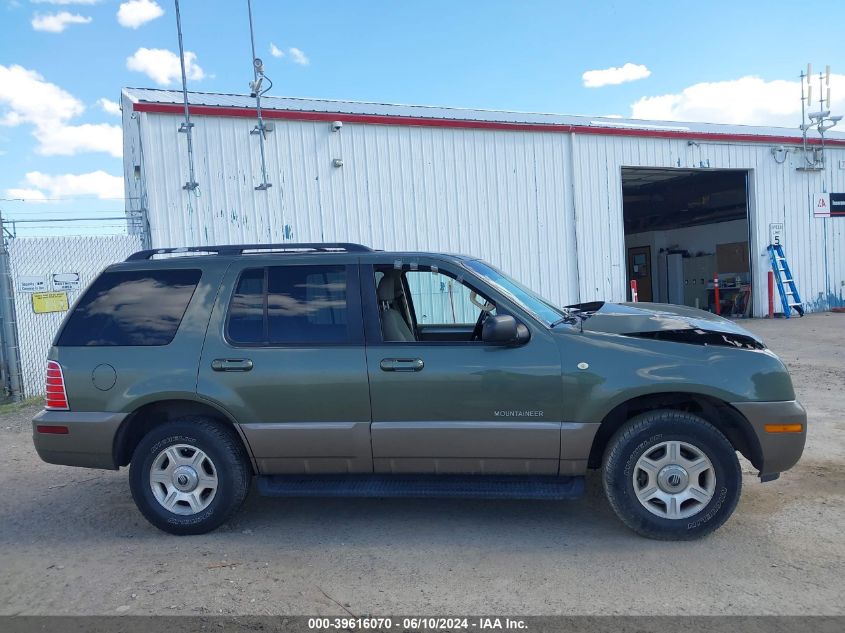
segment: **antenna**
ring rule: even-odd
[[[179,0],[174,0],[177,28],[179,50],[181,69],[182,89],[183,95],[185,120],[180,126],[177,132],[186,133],[189,169],[189,179],[182,188],[189,191],[196,191],[199,186],[195,179],[193,155],[192,132],[193,124],[190,120],[189,106],[186,79],[185,58],[184,53]]]
[[[802,121],[799,127],[802,132],[803,153],[808,167],[803,167],[798,169],[820,170],[824,168],[825,133],[842,120],[842,115],[831,115],[830,65],[826,65],[824,72],[818,72],[819,86],[818,111],[809,111],[812,103],[812,64],[807,64],[806,74],[802,71],[799,76],[801,83]],[[820,148],[812,153],[812,158],[808,158],[807,132],[815,128],[818,132],[821,140]]]
[[[249,21],[254,81],[249,83],[252,94],[256,99],[257,125],[251,132],[252,135],[257,135],[259,139],[262,179],[262,183],[256,186],[255,190],[267,191],[272,185],[267,178],[264,141],[265,142],[267,128],[264,123],[261,106],[261,96],[272,88],[272,82],[264,73],[263,61],[256,56],[253,21],[251,6],[251,0],[247,0]],[[266,78],[270,85],[262,91],[262,82]]]

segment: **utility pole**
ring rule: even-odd
[[[175,0],[175,11],[177,27],[181,72],[182,88],[185,120],[180,126],[178,132],[186,134],[189,172],[189,179],[182,188],[190,192],[195,192],[199,186],[195,179],[195,175],[193,153],[193,137],[192,130],[194,124],[190,121],[189,98],[188,99],[186,72],[179,0]]]
[[[2,317],[2,359],[7,373],[4,386],[11,401],[19,401],[22,396],[19,351],[12,281],[10,271],[10,262],[6,242],[5,229],[3,225],[2,211],[0,211],[0,317]]]
[[[251,135],[257,135],[259,139],[262,183],[253,188],[259,191],[266,191],[273,185],[268,181],[265,152],[265,141],[268,128],[264,123],[261,106],[261,96],[271,89],[273,83],[264,73],[263,61],[256,56],[253,20],[251,5],[251,0],[247,0],[251,47],[253,64],[254,81],[249,84],[253,95],[256,100],[257,126],[251,131]],[[262,89],[263,79],[267,79],[270,84],[266,89]]]

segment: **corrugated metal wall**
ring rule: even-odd
[[[178,133],[179,116],[135,112],[125,128],[127,194],[146,202],[153,246],[286,241],[354,241],[385,249],[413,249],[470,253],[483,257],[559,304],[597,299],[625,300],[627,294],[622,209],[621,167],[750,169],[750,214],[755,270],[754,315],[761,316],[766,308],[766,259],[761,257],[768,242],[769,222],[785,222],[786,250],[805,300],[813,310],[843,302],[845,219],[813,219],[809,206],[812,192],[824,190],[845,191],[845,170],[837,169],[845,151],[828,149],[828,170],[818,173],[797,172],[801,155],[791,152],[783,165],[775,162],[770,145],[715,143],[624,136],[498,131],[385,125],[346,124],[336,133],[328,122],[276,121],[266,140],[270,191],[254,191],[261,178],[257,136],[249,135],[256,122],[246,118],[193,117],[198,197],[181,189],[187,180],[186,135]],[[141,179],[132,178],[134,164],[141,162]],[[342,159],[343,167],[333,167],[333,159]],[[132,108],[125,100],[124,113]]]
[[[146,186],[152,242],[155,247],[225,243],[297,241],[356,241],[378,248],[476,253],[559,302],[578,299],[574,254],[574,221],[566,217],[571,186],[566,170],[569,138],[541,133],[503,132],[347,124],[337,133],[325,122],[274,122],[275,130],[267,135],[270,191],[254,191],[260,179],[257,138],[248,134],[256,123],[248,119],[196,117],[194,142],[199,198],[181,189],[187,178],[186,139],[178,133],[179,117],[139,113],[142,135],[126,134],[126,156],[141,156],[134,145],[140,142],[144,150],[143,179]],[[128,192],[139,196],[143,185],[133,185]],[[332,167],[334,158],[343,159],[343,168]]]
[[[827,148],[827,169],[816,172],[797,171],[804,158],[799,151],[790,152],[783,164],[778,164],[767,144],[693,143],[682,140],[576,135],[573,142],[573,159],[575,190],[575,213],[578,238],[578,261],[582,301],[611,297],[619,301],[626,296],[626,285],[621,173],[622,167],[648,167],[749,170],[749,212],[754,293],[754,316],[763,316],[767,309],[767,273],[770,268],[766,247],[769,243],[769,223],[784,223],[785,251],[803,299],[810,311],[821,310],[845,303],[845,218],[823,219],[813,217],[810,198],[818,191],[845,191],[845,170],[838,168],[839,160],[845,159],[845,150]]]

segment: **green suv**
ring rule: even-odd
[[[200,534],[220,526],[241,505],[255,477],[259,494],[278,496],[455,497],[565,499],[582,495],[586,470],[601,468],[607,498],[620,519],[639,534],[658,539],[693,539],[715,530],[734,512],[741,490],[740,451],[766,482],[797,463],[805,443],[806,419],[783,363],[752,334],[724,318],[676,305],[591,303],[558,308],[482,260],[438,253],[384,252],[353,244],[279,244],[162,249],[140,252],[102,272],[69,312],[48,355],[46,408],[33,421],[34,443],[44,462],[113,470],[128,465],[131,491],[140,512],[156,527],[175,534]]]

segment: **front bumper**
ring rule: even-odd
[[[806,439],[807,417],[806,412],[798,401],[794,401],[732,403],[733,407],[743,414],[751,426],[759,444],[761,462],[758,466],[761,478],[773,475],[789,469],[797,463],[802,454]],[[790,425],[800,423],[802,431],[798,432],[768,432],[764,429],[766,425]]]
[[[105,469],[117,469],[114,458],[114,439],[121,422],[127,417],[125,413],[61,411],[43,410],[33,418],[33,439],[36,451],[43,461],[54,464]],[[67,427],[67,434],[43,433],[38,431],[39,426]]]

